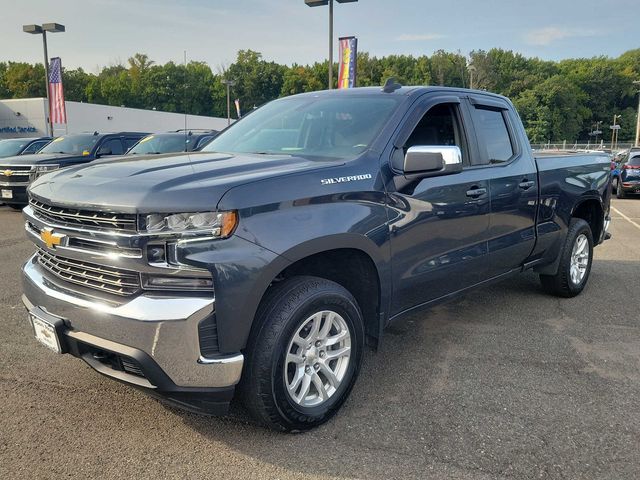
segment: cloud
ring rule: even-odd
[[[440,34],[434,33],[430,33],[426,34],[403,34],[395,38],[395,41],[428,41],[440,39],[444,38],[445,36]]]
[[[582,29],[554,26],[545,27],[531,30],[525,33],[524,38],[525,42],[530,45],[541,46],[547,46],[555,42],[569,38],[590,37],[599,35],[598,31],[587,29]]]

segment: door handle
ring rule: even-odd
[[[520,188],[524,190],[526,190],[534,186],[536,182],[532,181],[523,180],[519,185]]]
[[[476,198],[487,193],[487,189],[485,188],[472,188],[466,192],[466,196]]]

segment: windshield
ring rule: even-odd
[[[45,153],[49,154],[54,153],[60,153],[78,155],[89,155],[94,146],[100,138],[98,135],[88,134],[78,134],[59,137],[55,139],[41,150],[37,153]]]
[[[288,98],[272,102],[253,112],[244,119],[221,134],[204,147],[202,151],[234,153],[282,154],[303,155],[340,159],[352,157],[365,151],[393,113],[399,101],[395,96],[349,96],[335,95],[328,97],[316,97],[308,96]]]
[[[129,150],[128,154],[156,154],[176,152],[181,152],[186,151],[191,139],[183,134],[160,134],[158,135],[150,135],[143,138]]]
[[[28,142],[27,140],[23,139],[8,139],[4,140],[0,140],[0,157],[4,157],[17,155]]]

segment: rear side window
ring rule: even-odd
[[[514,154],[513,144],[511,139],[504,114],[503,110],[476,107],[476,129],[479,136],[479,140],[486,148],[487,159],[490,164],[497,164],[509,161]]]

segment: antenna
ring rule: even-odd
[[[382,92],[387,93],[392,93],[402,87],[402,85],[401,84],[396,82],[394,77],[389,77],[391,78],[388,78],[384,85],[382,89]]]

